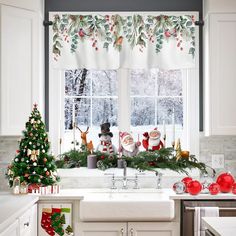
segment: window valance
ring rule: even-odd
[[[143,68],[159,68],[166,69],[189,68],[194,67],[195,63],[194,59],[195,53],[195,30],[194,17],[190,15],[183,15],[179,16],[169,15],[146,15],[136,14],[124,16],[119,14],[107,15],[90,15],[55,13],[52,16],[53,23],[52,30],[52,39],[51,45],[53,57],[54,68],[67,69],[83,68],[94,69]]]

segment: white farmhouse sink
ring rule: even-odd
[[[80,203],[80,217],[81,221],[170,221],[174,218],[175,214],[174,207],[174,201],[169,199],[168,193],[164,191],[159,193],[157,190],[149,191],[144,191],[140,190],[136,191],[128,191],[92,192],[91,192],[84,195],[84,199]]]

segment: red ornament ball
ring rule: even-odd
[[[43,158],[44,163],[48,162],[47,161],[47,158]]]
[[[235,194],[236,194],[236,184],[235,182],[232,186],[232,193]]]
[[[187,184],[187,191],[192,195],[196,195],[200,193],[202,189],[202,186],[200,182],[196,180],[193,180]]]
[[[190,177],[186,177],[184,178],[180,181],[184,183],[186,188],[185,187],[185,192],[188,192],[187,187],[188,183],[192,181],[193,179]]]
[[[220,191],[220,187],[218,183],[211,183],[208,188],[211,195],[215,195],[219,193]]]
[[[220,191],[223,193],[229,193],[231,190],[235,180],[234,181],[234,177],[229,173],[223,173],[219,175],[216,181],[216,183],[218,183],[220,187]]]
[[[49,171],[46,171],[46,175],[49,176],[50,172],[49,174]]]

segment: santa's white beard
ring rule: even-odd
[[[135,143],[131,143],[133,144],[124,144],[122,145],[125,150],[129,152],[133,152],[135,149]]]
[[[155,146],[159,146],[158,145],[160,142],[160,138],[155,139],[149,138],[149,148],[151,148]]]

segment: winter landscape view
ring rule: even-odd
[[[80,130],[85,130],[89,126],[88,140],[92,140],[95,148],[99,142],[98,133],[100,133],[100,125],[105,122],[111,122],[111,130],[114,135],[112,142],[118,147],[118,84],[117,71],[113,70],[101,70],[103,71],[81,69],[83,70],[67,70],[65,73],[65,114],[64,119],[65,131],[63,139],[63,151],[68,150],[72,148],[73,134],[72,127],[73,119]],[[129,80],[130,96],[126,103],[130,103],[130,118],[131,131],[135,140],[142,140],[142,132],[149,131],[156,127],[164,134],[163,121],[165,124],[167,139],[167,146],[170,146],[173,139],[173,122],[174,124],[174,138],[181,138],[183,127],[183,113],[182,74],[181,70],[171,70],[165,71],[157,69],[151,69],[147,71],[143,70],[130,70],[130,78],[120,78]],[[76,130],[76,138],[81,143],[79,130]]]

